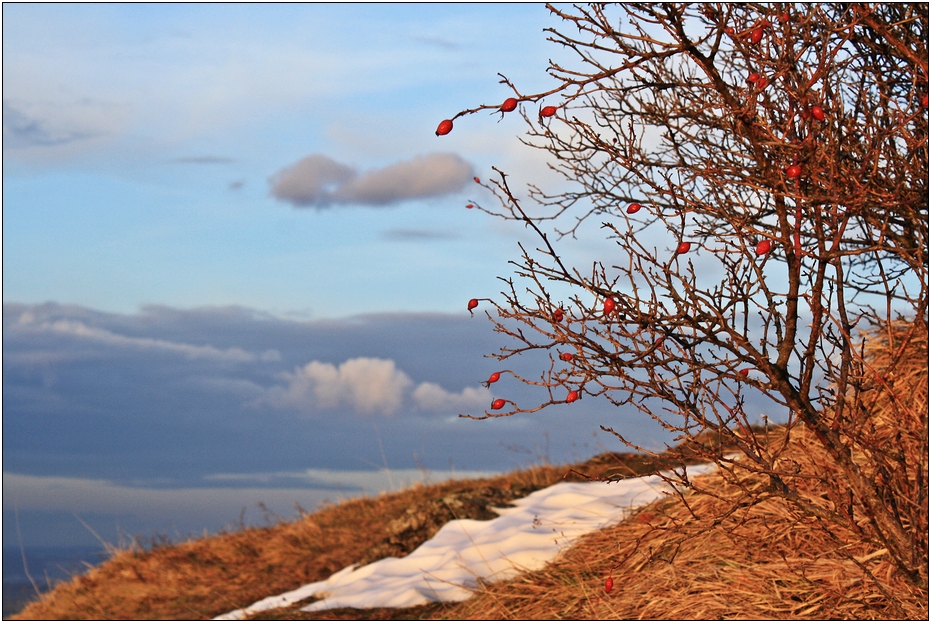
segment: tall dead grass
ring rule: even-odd
[[[717,474],[694,479],[705,493],[690,493],[680,498],[670,497],[643,509],[629,520],[583,538],[546,569],[485,587],[476,597],[445,611],[446,617],[464,619],[700,619],[925,619],[928,614],[928,588],[914,585],[898,572],[884,549],[878,549],[858,535],[822,525],[818,519],[801,515],[795,507],[776,497],[743,507],[749,489],[767,486],[763,477],[745,472],[741,488]],[[605,591],[605,580],[611,576],[615,588],[609,593]],[[804,465],[804,451],[795,459]],[[816,489],[806,493],[818,498]]]

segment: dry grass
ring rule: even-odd
[[[401,492],[351,500],[319,510],[296,521],[263,528],[252,528],[144,551],[128,549],[116,552],[107,562],[68,582],[62,583],[13,618],[24,619],[205,619],[248,605],[264,597],[291,590],[309,582],[321,580],[347,566],[363,559],[369,550],[383,544],[389,536],[388,527],[392,520],[402,517],[409,510],[449,496],[482,488],[525,491],[543,488],[563,479],[569,468],[546,466],[486,479],[457,481],[411,488]],[[640,474],[668,467],[672,462],[623,453],[608,460],[602,458],[574,466],[577,472],[596,478]],[[341,616],[339,612],[323,613],[325,617]],[[399,616],[405,613],[393,610],[385,614]],[[582,478],[577,474],[569,474],[570,479]]]
[[[745,489],[727,483],[719,474],[696,479],[699,486],[715,494],[690,494],[681,499],[669,498],[649,506],[627,521],[585,537],[546,569],[487,587],[474,598],[445,612],[456,619],[749,619],[928,619],[928,587],[914,586],[898,573],[883,549],[878,549],[853,534],[823,527],[815,519],[802,517],[782,499],[772,498],[747,508],[738,505],[746,496]],[[744,473],[743,486],[764,486],[762,477]],[[608,594],[603,586],[609,576],[615,588]]]
[[[695,479],[696,491],[655,502],[621,523],[583,537],[544,569],[483,587],[472,599],[456,604],[432,604],[409,609],[337,610],[303,614],[295,607],[259,613],[261,619],[688,619],[928,619],[928,586],[910,583],[893,565],[886,551],[853,532],[802,514],[780,498],[768,496],[766,476],[736,469]],[[491,489],[502,495],[543,488],[563,479],[626,477],[666,469],[675,464],[674,458],[622,454],[601,456],[572,467],[541,467],[488,479],[442,483],[329,506],[293,522],[209,537],[147,551],[121,550],[105,563],[59,586],[14,618],[24,619],[206,619],[321,579],[382,549],[391,538],[391,522],[452,495]],[[916,485],[927,494],[927,337],[897,333],[870,345],[870,360],[877,375],[875,434],[909,452],[924,452]],[[828,507],[833,503],[822,487],[832,467],[812,439],[797,428],[785,459],[799,466],[792,484],[809,503]],[[860,508],[851,508],[859,523],[867,521]],[[417,542],[390,543],[412,551]],[[613,578],[614,590],[605,592],[606,578]],[[915,522],[927,525],[927,509]]]

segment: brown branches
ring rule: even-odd
[[[524,223],[540,244],[535,250],[524,246],[496,310],[495,329],[519,343],[496,354],[501,361],[530,350],[550,352],[550,369],[517,378],[547,395],[532,406],[503,403],[479,418],[529,413],[583,396],[603,398],[624,409],[636,408],[682,439],[711,435],[742,454],[740,467],[768,478],[767,496],[778,496],[827,526],[838,524],[885,549],[899,570],[915,582],[927,580],[927,419],[904,407],[909,391],[893,380],[903,364],[902,347],[881,367],[862,353],[878,329],[899,337],[899,318],[907,318],[927,336],[928,272],[927,10],[915,5],[700,5],[632,4],[550,9],[578,34],[550,31],[550,40],[577,53],[580,67],[550,66],[556,88],[526,96],[502,77],[523,102],[559,95],[563,114],[545,119],[526,116],[529,146],[546,151],[568,186],[552,196],[531,185],[530,196],[542,211],[530,211],[515,198],[505,173],[486,185],[500,201],[500,208],[480,210]],[[826,456],[826,505],[802,496],[797,464],[783,459],[801,422]],[[578,268],[565,262],[558,243],[594,215],[617,246],[611,261]],[[786,421],[779,443],[760,433],[760,420],[746,405],[770,404],[768,417]],[[905,423],[896,431],[875,411],[880,402],[903,414]],[[544,221],[571,216],[573,220],[553,238]],[[703,450],[708,458],[727,465],[723,444]],[[551,291],[555,283],[568,296],[556,302]]]

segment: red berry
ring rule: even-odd
[[[480,179],[478,177],[474,177],[473,179],[475,183],[480,183]]]
[[[477,299],[474,298],[469,300],[468,305],[468,310],[470,311],[476,308],[479,304]]]
[[[816,105],[816,106],[811,107],[810,112],[811,116],[815,119],[819,121],[825,121],[825,115],[824,111],[821,107]]]
[[[750,42],[753,44],[757,44],[763,39],[764,29],[761,25],[752,31],[750,35]]]
[[[801,175],[802,171],[801,166],[797,164],[793,164],[786,169],[785,174],[790,178],[797,178]]]
[[[503,399],[499,398],[493,401],[491,407],[492,410],[498,410],[504,407],[506,403],[507,402]]]
[[[609,297],[610,298],[605,299],[604,304],[604,314],[607,315],[611,314],[614,310],[616,306],[616,303],[614,299]]]
[[[750,374],[751,368],[745,368],[740,370],[739,370],[738,374],[742,376],[746,377]]]
[[[610,593],[613,588],[614,583],[612,577],[608,577],[605,581],[605,591]]]
[[[725,29],[725,32],[729,35],[734,35],[736,34],[736,30],[732,27],[729,27]]]
[[[772,244],[770,240],[764,239],[757,244],[755,249],[756,255],[760,256],[765,255],[770,251]]]
[[[447,119],[440,122],[437,128],[436,133],[437,136],[445,135],[449,133],[453,128],[453,122]]]
[[[690,250],[691,246],[691,242],[681,242],[677,248],[677,254],[682,254],[686,253]]]
[[[553,313],[553,318],[555,322],[560,322],[563,320],[564,316],[564,312],[560,309],[557,308]]]
[[[553,106],[546,106],[541,109],[540,114],[541,117],[549,117],[554,116],[557,111],[557,107]]]
[[[921,104],[923,108],[928,108],[929,102],[929,98],[928,94],[924,94],[921,98],[920,101]]]
[[[760,80],[761,76],[759,73],[755,72],[750,74],[747,78],[747,82],[755,84],[756,83]]]
[[[474,208],[474,205],[470,203],[465,206],[467,209],[471,209]]]
[[[571,403],[579,399],[579,395],[578,391],[574,390],[573,390],[568,393],[566,400],[567,403]]]
[[[639,211],[642,207],[640,203],[633,203],[628,206],[627,210],[626,210],[628,214],[633,214]]]
[[[559,356],[560,359],[564,361],[569,362],[573,360],[573,355],[570,353],[561,353]]]
[[[512,97],[506,99],[501,106],[500,109],[503,112],[510,112],[516,109],[518,104],[518,100]]]
[[[495,372],[490,375],[490,376],[486,382],[486,386],[492,384],[496,382],[500,379],[500,372]]]
[[[783,23],[786,23],[790,21],[790,17],[789,13],[785,12],[779,15],[779,21]]]

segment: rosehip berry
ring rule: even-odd
[[[691,246],[691,242],[681,242],[678,246],[676,250],[677,254],[682,254],[686,253],[690,250]]]
[[[750,74],[747,78],[747,82],[755,84],[756,83],[760,80],[761,76],[759,73],[755,72]]]
[[[564,312],[560,309],[557,308],[553,313],[553,318],[555,322],[560,322],[563,320],[564,316]]]
[[[479,304],[477,299],[474,298],[469,300],[467,308],[471,313],[471,310],[475,309],[478,305]]]
[[[567,403],[571,403],[579,399],[579,395],[578,391],[574,390],[573,390],[568,393],[566,400]]]
[[[756,246],[755,252],[757,256],[762,256],[767,254],[771,249],[772,244],[770,240],[761,240]]]
[[[740,370],[739,370],[738,374],[744,377],[748,376],[751,370],[751,368],[745,368]]]
[[[613,588],[614,583],[612,577],[608,577],[605,581],[605,591],[610,593]]]
[[[614,299],[609,297],[610,298],[605,299],[604,304],[604,314],[607,315],[611,314],[614,310],[616,306],[616,303]]]
[[[503,112],[510,112],[516,109],[518,102],[516,98],[510,97],[505,100],[499,109]]]
[[[921,104],[923,108],[928,108],[929,102],[929,98],[928,94],[924,94],[921,98],[920,101]]]
[[[789,13],[785,12],[781,14],[780,13],[779,18],[778,18],[780,22],[785,23],[789,22],[791,18],[790,17]]]
[[[470,203],[465,206],[467,209],[471,209],[474,208],[474,205]]]
[[[491,409],[494,410],[499,410],[505,406],[506,402],[504,399],[498,399],[494,400],[491,405]]]
[[[453,122],[447,119],[440,122],[437,128],[436,133],[437,136],[445,135],[449,133],[453,128]]]
[[[561,353],[559,356],[560,359],[564,361],[569,362],[573,360],[573,355],[570,353]]]
[[[816,105],[810,109],[810,113],[813,118],[819,121],[824,121],[826,117],[824,111],[821,107]]]
[[[487,386],[496,382],[500,379],[500,372],[495,372],[490,375],[490,376],[486,382],[486,386]]]
[[[736,34],[736,30],[732,27],[729,27],[725,29],[725,32],[729,35],[734,35]]]
[[[473,179],[475,183],[480,183],[480,179],[478,177],[474,177]]]
[[[751,32],[750,37],[750,42],[753,44],[759,44],[763,37],[764,31],[762,26],[756,28]]]
[[[554,116],[557,111],[557,107],[553,106],[546,106],[541,109],[540,114],[541,117],[549,117]]]
[[[642,207],[640,203],[633,203],[628,206],[628,207],[626,211],[628,214],[633,214],[639,211]]]
[[[785,172],[788,178],[797,178],[801,176],[802,170],[801,166],[797,164],[793,164],[787,168]]]

